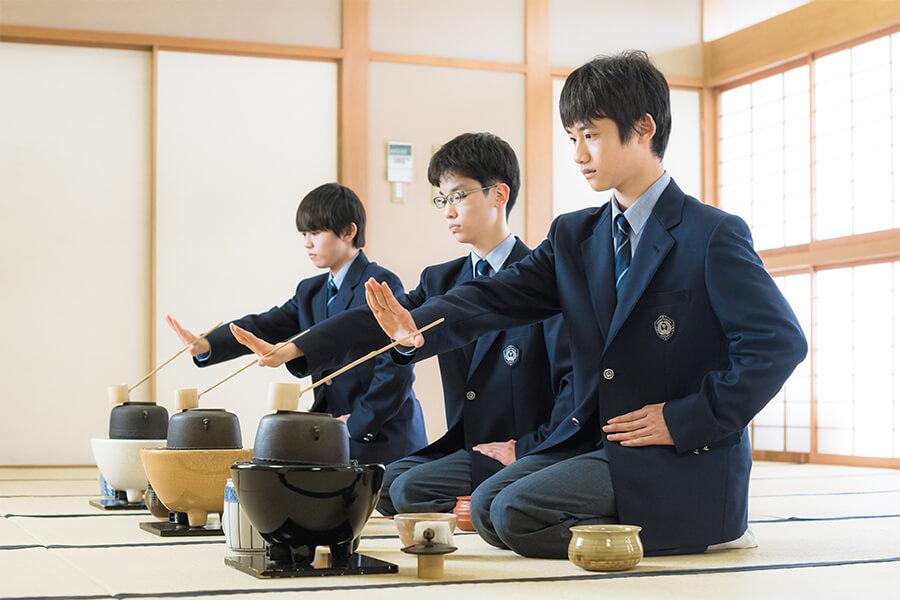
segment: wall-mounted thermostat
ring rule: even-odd
[[[405,184],[414,181],[414,169],[413,144],[406,142],[387,142],[387,180],[393,184],[391,198],[391,202],[402,203],[405,199]]]

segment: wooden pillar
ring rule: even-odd
[[[526,62],[525,85],[525,137],[524,186],[527,196],[525,204],[525,242],[532,248],[538,245],[545,237],[553,216],[552,189],[552,81],[549,58],[549,0],[525,0],[525,58]]]
[[[338,178],[340,182],[354,190],[366,205],[369,185],[368,176],[368,72],[369,0],[342,0],[342,40],[343,56],[340,66],[338,122]]]

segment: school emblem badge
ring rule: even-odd
[[[667,315],[661,315],[654,321],[654,327],[656,335],[663,341],[667,341],[675,334],[675,323],[673,319]]]
[[[515,367],[519,363],[521,350],[514,345],[510,344],[503,348],[502,353],[503,358],[506,364],[511,367]]]

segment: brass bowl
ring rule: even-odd
[[[594,571],[617,571],[630,569],[636,566],[643,557],[643,548],[639,535],[642,527],[629,525],[609,524],[599,524],[570,527],[572,535],[568,549],[568,557],[571,562],[584,569]]]

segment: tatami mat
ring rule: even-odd
[[[460,549],[447,557],[443,581],[426,581],[415,578],[415,558],[402,553],[392,520],[373,517],[364,532],[359,552],[399,565],[398,574],[298,579],[258,580],[223,564],[226,551],[223,538],[161,538],[139,529],[139,522],[154,520],[147,512],[102,512],[87,503],[98,490],[95,470],[0,469],[0,598],[261,598],[272,599],[314,593],[370,600],[427,597],[431,600],[475,594],[495,598],[542,598],[568,594],[604,594],[608,597],[711,599],[832,597],[876,592],[881,597],[900,597],[900,471],[776,463],[757,463],[752,474],[750,512],[760,548],[671,557],[647,557],[634,570],[618,573],[586,572],[564,560],[531,560],[487,546],[477,535],[456,533],[455,542]]]

